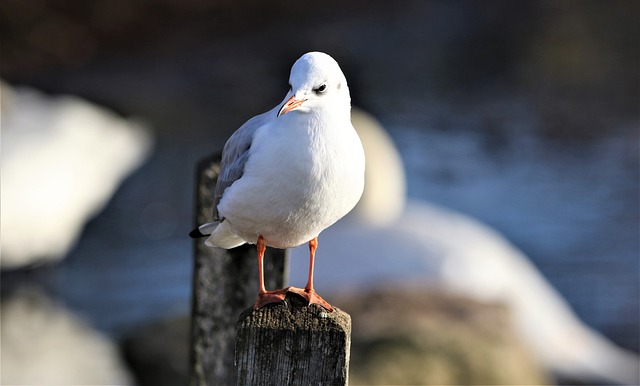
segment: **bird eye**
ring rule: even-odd
[[[323,84],[313,90],[316,94],[323,93],[326,89],[326,84]]]

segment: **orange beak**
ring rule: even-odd
[[[277,115],[278,117],[287,113],[301,106],[306,100],[307,99],[295,99],[295,96],[293,96],[287,100],[284,104],[280,110]]]

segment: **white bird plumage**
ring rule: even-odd
[[[364,187],[364,154],[360,140],[350,122],[350,98],[346,80],[336,61],[324,53],[312,52],[304,55],[293,65],[290,78],[291,88],[282,103],[268,112],[252,118],[239,128],[229,139],[224,147],[220,175],[216,188],[214,213],[219,221],[206,241],[207,245],[231,249],[245,243],[256,243],[259,236],[263,236],[267,245],[282,248],[292,247],[308,242],[351,210],[359,200]],[[292,98],[305,101],[292,114],[277,113]]]
[[[223,150],[220,172],[214,194],[214,222],[199,227],[201,234],[211,233],[205,244],[216,247],[231,248],[247,243],[260,245],[262,239],[267,246],[282,248],[294,247],[314,240],[319,234],[353,209],[363,193],[365,161],[361,142],[350,120],[350,96],[346,80],[337,62],[327,54],[311,51],[294,62],[289,79],[290,89],[282,102],[270,111],[254,117],[241,126],[228,140]]]

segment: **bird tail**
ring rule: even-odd
[[[208,223],[202,225],[190,232],[190,237],[197,238],[208,237],[204,244],[210,247],[218,247],[226,249],[231,249],[246,243],[246,241],[236,234],[231,231],[226,221],[224,222],[215,221]]]
[[[216,221],[212,222],[206,223],[192,230],[188,235],[192,238],[199,238],[206,237],[210,236],[212,232],[216,229],[219,224],[219,221]]]

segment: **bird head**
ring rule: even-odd
[[[350,109],[350,97],[346,79],[337,62],[329,55],[319,52],[311,52],[305,54],[296,61],[292,67],[289,79],[289,90],[278,113],[278,117],[294,111],[305,113],[317,111],[327,108],[333,109],[337,112],[343,110],[349,113]]]

